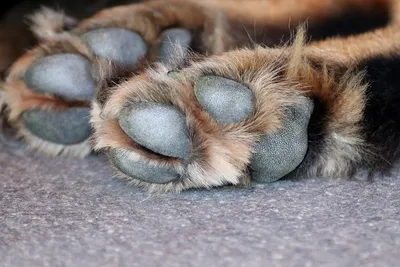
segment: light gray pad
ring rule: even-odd
[[[205,76],[199,77],[195,84],[195,91],[196,97],[201,106],[215,119],[222,124],[227,124],[239,122],[251,116],[254,110],[255,102],[252,91],[243,85],[230,79],[216,76]]]
[[[50,93],[72,100],[90,100],[93,98],[96,86],[91,75],[90,68],[90,62],[82,56],[74,54],[60,54],[56,55],[51,55],[38,60],[31,65],[26,71],[24,79],[28,87],[40,93]]]
[[[139,59],[145,56],[147,52],[147,45],[141,36],[134,32],[125,29],[117,28],[105,28],[91,31],[82,36],[83,40],[88,44],[96,55],[110,60],[121,65],[128,66],[135,65]]]
[[[191,145],[187,132],[185,116],[175,108],[171,106],[163,104],[150,102],[137,102],[132,104],[128,107],[124,108],[119,116],[119,123],[124,132],[137,143],[157,153],[167,156],[176,158],[187,159],[191,153]]]
[[[24,112],[22,116],[23,122],[25,126],[31,133],[40,138],[47,141],[58,144],[69,145],[77,144],[82,142],[89,138],[91,131],[90,123],[89,122],[90,108],[71,108],[66,111],[61,112],[38,110],[29,110]]]
[[[252,158],[251,165],[253,172],[253,179],[259,182],[273,182],[283,177],[293,171],[303,160],[306,154],[308,146],[308,135],[307,131],[308,125],[313,109],[313,102],[304,96],[301,103],[289,109],[287,115],[286,121],[282,129],[276,133],[267,135],[261,138],[260,142],[255,147],[255,151]]]
[[[158,48],[157,57],[157,61],[162,62],[167,62],[172,59],[178,54],[178,50],[184,49],[190,45],[192,41],[192,36],[189,30],[182,28],[172,28],[167,30],[166,30],[161,34],[160,39],[160,43]]]
[[[142,161],[133,161],[126,158],[124,151],[120,150],[111,150],[108,155],[113,164],[121,171],[127,175],[136,179],[150,183],[155,183],[160,184],[170,182],[177,179],[179,176],[174,170],[167,167],[155,167],[148,164]]]

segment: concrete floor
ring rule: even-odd
[[[256,186],[248,189],[222,188],[211,190],[194,190],[180,194],[150,195],[138,189],[126,187],[122,182],[112,179],[112,173],[103,156],[92,156],[84,160],[74,159],[52,159],[34,154],[9,140],[3,140],[0,145],[0,266],[30,267],[59,266],[111,267],[122,266],[326,266],[399,266],[400,258],[400,177],[387,177],[373,182],[312,180],[294,182],[288,181]]]

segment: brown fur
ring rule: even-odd
[[[24,53],[26,48],[31,47],[34,43],[34,38],[31,32],[24,28],[18,26],[0,25],[0,75],[3,75],[16,59]]]

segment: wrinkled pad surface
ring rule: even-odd
[[[108,153],[110,159],[115,166],[125,174],[129,176],[132,176],[139,180],[151,183],[156,183],[160,184],[170,182],[179,178],[179,175],[172,169],[168,168],[164,166],[154,166],[143,160],[130,160],[128,155],[127,157],[128,152],[121,149],[117,150],[113,150]]]
[[[97,56],[111,60],[114,62],[124,66],[132,66],[136,64],[138,60],[146,55],[147,51],[147,45],[140,35],[134,32],[125,29],[117,28],[105,28],[91,31],[82,36],[83,39]]]
[[[203,76],[198,78],[195,84],[195,90],[196,98],[204,109],[215,119],[222,124],[227,124],[239,122],[251,116],[254,110],[255,100],[252,92],[245,86],[239,83],[229,79],[217,76]]]
[[[189,157],[191,152],[191,146],[187,130],[185,117],[182,113],[172,106],[153,102],[136,102],[125,108],[120,112],[119,121],[121,127],[129,137],[130,137],[137,143],[157,153],[171,157],[184,159]]]
[[[58,144],[69,145],[77,144],[82,142],[89,138],[91,133],[91,129],[89,121],[90,112],[90,108],[71,108],[62,112],[38,110],[30,110],[23,112],[22,119],[24,125],[31,133],[40,138],[47,141]]]
[[[309,99],[305,97],[298,104],[289,108],[287,112],[283,128],[277,132],[263,136],[255,147],[251,162],[252,178],[259,182],[273,182],[285,176],[297,168],[303,160],[307,152],[308,146],[308,125],[313,109],[313,102]]]
[[[48,93],[60,96],[70,100],[92,100],[96,86],[91,74],[91,66],[89,61],[82,56],[74,54],[59,54],[47,56],[34,62],[27,70],[24,78],[25,82],[29,88],[40,93]]]

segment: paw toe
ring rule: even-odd
[[[281,130],[276,133],[265,136],[261,138],[260,142],[256,145],[252,160],[251,167],[253,171],[253,179],[259,182],[273,182],[285,176],[298,167],[305,157],[308,147],[308,139],[307,130],[309,121],[313,108],[313,104],[311,100],[304,98],[304,101],[300,104],[293,107],[288,111],[285,125]]]
[[[124,132],[137,143],[157,153],[167,156],[176,158],[187,159],[190,155],[191,147],[186,126],[185,116],[174,107],[158,103],[140,102],[123,109],[119,117],[119,123]]]
[[[196,97],[201,106],[215,119],[220,123],[224,124],[237,123],[251,116],[254,110],[255,102],[253,93],[245,86],[232,80],[226,78],[215,76],[203,76],[198,79],[195,84],[195,91]]]
[[[173,58],[177,54],[177,50],[187,47],[191,44],[192,40],[192,36],[189,30],[182,28],[173,28],[164,31],[160,37],[160,44],[158,48],[157,55],[157,60],[160,62],[167,62]]]
[[[31,133],[40,138],[47,141],[58,144],[69,145],[77,144],[82,142],[89,138],[91,131],[89,120],[90,110],[89,108],[72,108],[62,112],[38,110],[29,110],[24,112],[22,116],[23,124]]]
[[[144,57],[147,52],[147,45],[141,36],[134,32],[125,29],[115,28],[107,28],[105,29],[99,29],[88,32],[83,35],[83,39],[91,48],[97,56],[109,59],[121,65],[128,66],[134,65],[140,58]]]
[[[148,183],[155,183],[160,184],[170,182],[177,179],[179,176],[174,170],[164,166],[152,166],[147,163],[143,161],[137,160],[133,160],[129,158],[124,150],[111,150],[109,153],[109,157],[113,164],[122,172],[127,175]]]
[[[92,100],[96,86],[91,75],[90,68],[90,62],[82,56],[73,54],[60,54],[45,57],[39,60],[27,69],[24,79],[26,84],[32,89],[41,93],[51,93],[72,100]]]

